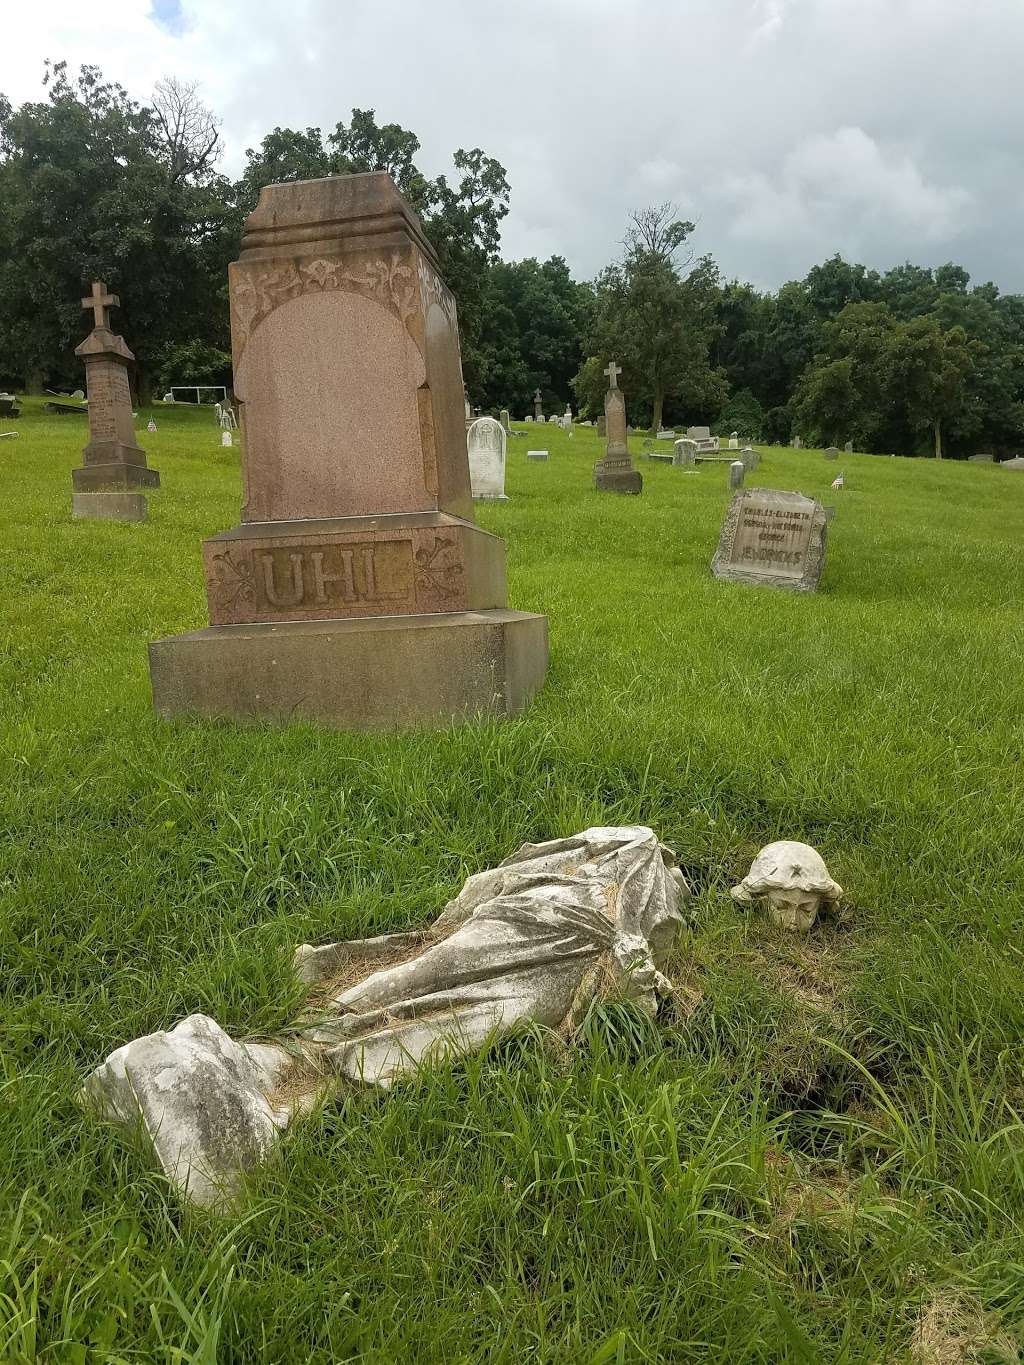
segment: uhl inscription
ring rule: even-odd
[[[266,550],[258,553],[257,593],[269,607],[277,609],[345,604],[378,605],[391,602],[402,603],[410,597],[412,588],[412,565],[411,542],[403,542],[324,547],[314,550]]]

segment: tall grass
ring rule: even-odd
[[[917,1322],[937,1294],[958,1294],[1014,1332],[1024,1315],[1024,974],[1022,970],[1021,559],[1024,479],[991,466],[845,456],[843,493],[820,452],[768,450],[756,478],[836,505],[822,590],[808,599],[712,581],[707,571],[729,495],[724,467],[688,473],[642,460],[644,495],[621,499],[591,490],[597,437],[544,429],[548,464],[525,461],[538,433],[510,441],[507,505],[480,504],[479,521],[507,540],[512,605],[549,614],[553,662],[546,690],[520,718],[435,732],[372,735],[156,722],[149,707],[146,641],[206,624],[199,542],[238,521],[239,469],[207,413],[156,409],[158,433],[140,437],[163,480],[144,526],[72,522],[69,477],[86,433],[76,417],[47,418],[30,402],[16,439],[0,444],[0,538],[6,593],[0,633],[0,1358],[18,1361],[871,1361],[909,1358]],[[186,1211],[139,1151],[77,1108],[79,1078],[117,1044],[202,1009],[239,1034],[272,1031],[292,1020],[301,1000],[286,963],[295,942],[424,924],[473,872],[529,841],[625,821],[649,823],[678,854],[695,892],[674,969],[684,994],[655,1028],[611,1004],[594,1010],[571,1050],[530,1029],[454,1069],[425,1075],[385,1095],[353,1093],[294,1128],[230,1220]],[[814,842],[847,892],[853,920],[795,944],[733,906],[727,890],[759,845],[781,836]]]

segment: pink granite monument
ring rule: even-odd
[[[244,227],[240,259],[229,268],[235,394],[241,406],[244,495],[241,525],[210,539],[203,548],[210,628],[150,644],[154,706],[164,716],[186,713],[241,719],[311,717],[346,728],[441,722],[454,717],[521,709],[543,682],[547,661],[546,617],[507,610],[504,545],[473,522],[456,307],[420,223],[387,174],[373,173],[266,187]]]

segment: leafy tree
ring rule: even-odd
[[[824,349],[802,376],[792,403],[797,424],[812,440],[837,443],[851,435],[863,449],[913,449],[927,432],[932,436],[936,458],[942,458],[942,427],[947,422],[958,419],[962,426],[970,421],[970,397],[968,386],[979,344],[970,342],[962,326],[944,329],[934,314],[901,322],[885,303],[851,303],[823,328]]]
[[[270,184],[322,178],[337,172],[337,159],[325,148],[320,128],[297,130],[276,127],[262,139],[259,149],[246,149],[246,169],[235,187],[235,199],[241,213],[247,214],[255,208],[261,189]]]
[[[226,316],[215,307],[224,276],[222,225],[227,214],[224,183],[210,174],[208,165],[182,159],[184,142],[166,138],[154,111],[133,101],[119,85],[104,82],[96,68],[84,66],[72,81],[64,63],[47,64],[47,100],[13,109],[7,100],[0,105],[0,293],[0,369],[22,377],[28,390],[40,390],[46,377],[81,379],[71,350],[87,329],[78,303],[91,279],[101,278],[121,296],[122,308],[115,321],[137,356],[139,385],[145,397],[152,359],[167,341],[185,333],[218,345],[226,342]]]
[[[725,376],[711,367],[708,353],[716,326],[718,272],[709,257],[676,261],[677,252],[692,232],[694,224],[674,218],[674,205],[665,204],[634,212],[625,241],[623,258],[603,271],[596,284],[597,306],[588,349],[594,354],[621,362],[636,384],[630,396],[637,409],[650,407],[652,432],[662,424],[666,399],[675,398],[692,409],[718,411],[725,397]]]
[[[747,437],[760,436],[765,422],[765,413],[756,396],[748,389],[743,389],[732,394],[725,404],[714,426],[718,434],[729,434],[734,430]]]
[[[514,263],[496,262],[488,272],[482,304],[479,387],[472,391],[488,407],[510,406],[513,412],[532,413],[534,391],[540,388],[546,410],[561,408],[569,397],[572,378],[581,363],[581,338],[589,328],[594,296],[589,287],[573,282],[566,262],[560,256],[541,263],[532,258]]]
[[[933,434],[935,458],[942,459],[942,429],[944,423],[959,418],[962,428],[965,424],[968,394],[967,381],[973,371],[979,344],[969,342],[964,329],[959,326],[944,330],[935,316],[929,315],[901,325],[897,329],[893,351],[894,364],[891,379],[902,399],[910,428],[917,434],[930,428]]]

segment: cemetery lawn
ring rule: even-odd
[[[150,712],[146,642],[206,625],[199,541],[238,522],[239,451],[222,451],[210,411],[154,408],[159,431],[139,438],[163,479],[144,526],[71,521],[71,472],[86,438],[83,418],[45,416],[31,399],[0,449],[0,530],[5,598],[0,637],[0,1360],[60,1362],[495,1362],[1013,1360],[1024,1321],[1024,807],[1021,571],[1024,477],[992,466],[769,449],[751,483],[803,491],[837,507],[820,592],[807,598],[711,580],[708,569],[729,495],[727,465],[688,473],[635,456],[646,483],[639,500],[592,491],[597,434],[525,427],[509,442],[508,504],[478,506],[480,523],[507,539],[511,606],[549,614],[552,664],[545,691],[522,717],[433,733],[374,735],[158,722]],[[619,822],[650,824],[677,853],[694,892],[673,971],[680,995],[655,1026],[613,1003],[594,1009],[572,1049],[529,1030],[480,1057],[381,1093],[351,1093],[293,1128],[232,1217],[189,1212],[140,1151],[75,1103],[81,1078],[119,1044],[203,1010],[237,1036],[271,1033],[294,1019],[302,998],[287,965],[293,945],[428,923],[467,877],[529,842]],[[760,845],[783,836],[814,843],[847,893],[850,921],[789,939],[734,907],[728,893]],[[537,444],[552,450],[548,464],[525,460]]]

